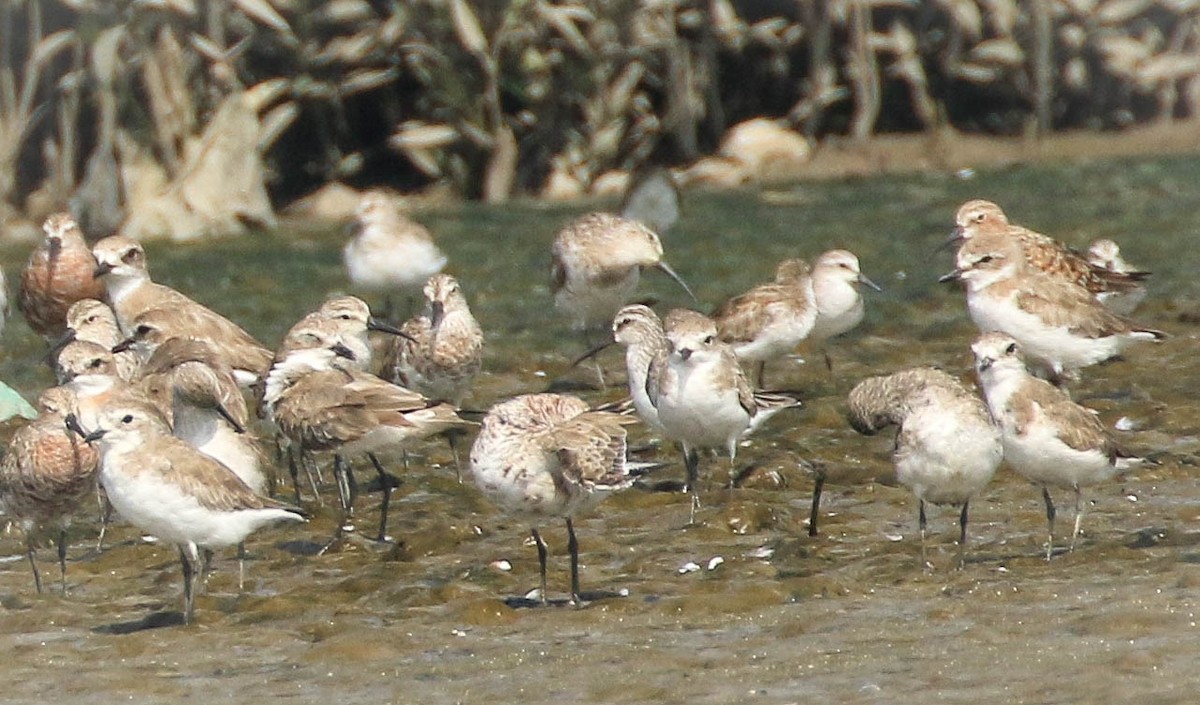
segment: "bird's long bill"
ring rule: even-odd
[[[943,251],[956,244],[958,244],[964,241],[964,229],[960,226],[956,226],[951,232],[949,236],[934,250],[935,253]]]
[[[115,355],[132,349],[136,343],[136,340],[132,335],[120,341],[111,348],[110,352]]]
[[[82,427],[74,413],[70,413],[65,416],[64,420],[64,424],[67,430],[77,435],[82,439],[87,440],[90,434]]]
[[[604,350],[610,347],[617,342],[614,340],[609,340],[601,344],[592,348],[571,362],[570,367],[573,368],[585,361],[595,356]]]
[[[690,288],[678,274],[669,266],[665,260],[661,260],[657,263],[656,267],[665,273],[680,285],[688,294],[694,302],[699,302]]]
[[[101,278],[113,270],[113,265],[106,263],[99,263],[93,272],[93,278]]]
[[[76,339],[76,331],[72,328],[68,328],[63,335],[52,345],[47,354],[47,359],[52,360],[68,345]]]
[[[237,434],[244,434],[246,431],[245,427],[236,419],[232,415],[224,405],[218,403],[216,406],[216,410],[220,416],[226,420]]]
[[[857,280],[858,282],[867,286],[877,292],[881,292],[882,288],[877,284],[864,275],[860,273]]]
[[[430,305],[430,324],[432,328],[436,329],[439,327],[444,315],[444,304],[440,301],[433,301]]]
[[[417,342],[411,336],[391,324],[373,317],[369,317],[367,323],[368,330],[382,332],[401,337],[413,342]]]
[[[953,271],[939,277],[938,281],[942,283],[961,281],[962,277],[962,271],[957,269],[953,270]]]

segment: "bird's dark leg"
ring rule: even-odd
[[[539,561],[540,573],[540,583],[541,587],[540,600],[543,606],[548,605],[547,592],[547,547],[539,533],[537,527],[531,528],[531,534],[537,548]]]
[[[1047,562],[1052,558],[1054,525],[1056,512],[1052,499],[1047,487],[1043,486],[1043,497],[1046,509],[1046,515],[1048,522],[1048,535],[1046,555]]]
[[[379,530],[377,541],[382,542],[386,541],[387,537],[387,527],[388,513],[390,504],[391,484],[387,474],[377,456],[373,453],[367,453],[368,457],[376,469],[381,487],[382,496],[380,512],[380,519]],[[405,462],[407,462],[407,453],[405,450],[404,454]]]
[[[928,570],[929,566],[926,556],[927,517],[926,514],[926,504],[924,500],[920,498],[919,503],[919,525],[921,545],[920,562],[923,570]]]
[[[689,519],[689,525],[695,524],[695,517],[700,505],[698,481],[699,469],[699,454],[696,448],[684,448],[684,455],[686,474],[686,485],[685,490],[689,492],[691,496],[691,507]]]
[[[199,576],[198,566],[199,558],[194,545],[186,545],[180,544],[179,549],[184,581],[184,618],[185,624],[191,624],[194,617],[194,604],[196,583]]]
[[[958,569],[961,570],[965,565],[965,548],[967,541],[967,529],[969,514],[969,500],[964,502],[960,515],[960,531],[958,557]]]
[[[67,584],[65,575],[66,569],[67,541],[66,533],[65,529],[60,529],[56,540],[57,548],[57,552],[60,568],[60,576],[63,595],[66,596],[67,592]]]
[[[565,519],[568,532],[568,547],[570,558],[571,594],[572,603],[578,606],[582,605],[583,601],[580,595],[579,576],[578,544],[571,517]]]
[[[815,467],[815,474],[810,515],[809,537],[814,537],[819,534],[818,523],[820,501],[827,473],[823,466]]]
[[[37,567],[35,554],[36,552],[33,539],[32,530],[26,534],[27,551],[27,555],[34,579],[36,590],[40,595],[43,591],[43,587],[39,571]]]

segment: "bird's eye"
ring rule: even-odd
[[[1006,347],[1005,353],[1009,355],[1015,354],[1017,349],[1017,345],[1015,342]]]
[[[91,369],[95,369],[101,366],[102,362],[100,359],[93,359],[88,366]]]
[[[977,262],[980,264],[986,264],[991,262],[995,259],[992,255],[988,255],[980,258]]]
[[[121,419],[122,423],[127,424],[132,423],[134,419],[133,415],[127,414]]]
[[[96,321],[97,317],[94,315],[86,318],[85,321],[87,323],[92,323]]]
[[[981,223],[986,219],[986,214],[982,213],[977,213],[973,218],[975,222]]]
[[[716,338],[712,335],[710,335],[705,337],[703,341],[705,345],[710,345],[714,343]]]
[[[135,261],[138,257],[138,249],[129,249],[123,253],[121,258],[123,262],[129,263]]]

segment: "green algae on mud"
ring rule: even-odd
[[[626,491],[578,521],[584,591],[629,591],[582,608],[529,609],[519,599],[537,584],[537,560],[524,523],[497,513],[468,485],[455,483],[453,459],[441,440],[414,449],[407,473],[393,457],[388,465],[402,480],[392,504],[394,546],[351,540],[339,552],[315,555],[336,527],[332,491],[304,528],[267,530],[251,540],[246,594],[238,596],[232,556],[221,555],[192,629],[175,626],[180,599],[176,553],[117,526],[105,552],[95,553],[92,510],[71,529],[70,595],[34,595],[18,534],[5,538],[0,583],[0,643],[8,648],[6,700],[93,701],[97,694],[168,703],[190,695],[228,703],[285,695],[301,702],[476,702],[484,700],[721,703],[735,700],[859,702],[998,700],[1054,702],[1125,699],[1185,703],[1200,681],[1187,656],[1198,648],[1195,468],[1200,441],[1195,343],[1200,297],[1191,249],[1200,197],[1200,160],[1191,157],[1015,168],[964,176],[932,174],[801,184],[735,192],[685,194],[683,220],[663,238],[668,258],[697,292],[705,309],[771,275],[777,260],[843,246],[859,255],[864,272],[886,289],[868,296],[865,324],[830,347],[832,372],[815,356],[772,366],[773,384],[804,390],[806,408],[780,415],[739,451],[737,464],[780,479],[728,490],[729,462],[705,457],[702,524],[689,528],[678,452],[638,428],[630,445],[664,464],[643,488]],[[969,379],[970,325],[960,289],[935,283],[952,263],[938,252],[958,203],[977,196],[1000,202],[1013,220],[1082,247],[1093,237],[1114,237],[1130,261],[1155,273],[1137,319],[1173,334],[1164,344],[1132,347],[1124,360],[1089,369],[1073,393],[1111,425],[1125,417],[1124,443],[1160,462],[1088,491],[1083,535],[1077,552],[1041,559],[1045,519],[1037,489],[1004,470],[975,503],[966,569],[952,572],[957,516],[949,508],[930,511],[932,573],[917,567],[916,502],[892,477],[889,437],[862,438],[843,421],[843,396],[858,379],[916,364],[935,364]],[[547,248],[556,228],[583,209],[605,204],[462,206],[418,215],[437,235],[487,335],[485,370],[468,405],[479,410],[510,394],[595,381],[594,369],[567,367],[585,344],[551,313]],[[336,233],[287,231],[207,244],[148,244],[151,273],[221,311],[271,345],[296,318],[345,285]],[[31,397],[52,380],[40,361],[45,345],[15,318],[5,333],[0,377]],[[568,585],[565,530],[559,521],[541,527],[551,549],[549,593],[561,603]],[[807,536],[812,462],[829,469],[819,537]],[[640,290],[665,307],[688,304],[672,282],[651,272]],[[354,520],[365,531],[376,522],[378,494],[361,495]],[[624,380],[621,355],[613,351],[598,358],[608,380]],[[12,281],[28,250],[10,245],[0,253]],[[621,390],[582,391],[588,399],[615,399]]]

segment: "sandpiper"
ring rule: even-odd
[[[151,309],[141,313],[134,318],[129,336],[113,347],[114,355],[132,351],[143,366],[159,346],[172,339],[193,339],[202,341],[232,369],[236,380],[244,388],[249,388],[264,375],[269,366],[274,354],[231,323],[205,308],[197,304],[190,307],[168,307]]]
[[[979,337],[972,345],[978,375],[991,414],[1001,427],[1005,461],[1015,471],[1042,487],[1048,523],[1047,560],[1052,556],[1055,509],[1048,487],[1069,487],[1074,495],[1075,517],[1070,549],[1074,550],[1082,515],[1081,487],[1101,483],[1143,461],[1123,453],[1093,411],[1073,402],[1065,392],[1030,374],[1021,358],[1021,346],[1017,340],[1003,333],[989,332]]]
[[[670,312],[663,321],[669,353],[651,369],[649,375],[657,383],[648,383],[660,422],[667,434],[682,444],[687,472],[687,489],[692,496],[690,521],[694,523],[696,510],[699,506],[698,483],[699,448],[724,449],[730,457],[731,484],[738,440],[778,411],[800,405],[799,399],[788,393],[754,393],[746,379],[731,348],[718,340],[716,326],[712,319],[691,310],[677,309]]]
[[[1011,223],[1001,208],[993,202],[978,199],[965,202],[958,210],[955,217],[955,227],[947,244],[960,243],[964,245],[979,234],[989,233],[1016,244],[1024,259],[1028,269],[1083,286],[1092,295],[1103,303],[1117,300],[1143,286],[1140,282],[1150,275],[1146,272],[1121,271],[1094,264],[1062,243],[1045,235]]]
[[[94,374],[117,375],[118,367],[115,357],[107,347],[91,342],[79,340],[73,340],[62,346],[57,346],[49,360],[59,385],[66,384],[81,375]]]
[[[402,327],[403,336],[390,341],[382,367],[384,377],[435,400],[446,401],[458,407],[469,392],[474,378],[481,368],[483,341],[482,330],[473,315],[457,280],[448,274],[437,274],[429,279],[423,290],[426,299],[424,312],[407,321]]]
[[[396,290],[411,291],[420,287],[433,275],[441,271],[448,259],[437,247],[429,231],[400,212],[395,200],[382,191],[369,191],[362,196],[356,214],[358,229],[356,234],[344,248],[344,261],[350,281],[354,287],[383,294],[385,298],[385,317],[392,315],[390,295]]]
[[[695,300],[691,290],[663,258],[663,248],[658,236],[641,223],[612,214],[596,212],[584,215],[566,225],[557,235],[552,247],[551,289],[557,307],[572,319],[575,328],[585,330],[609,323],[618,309],[628,301],[636,287],[643,267],[655,267],[674,279]]]
[[[808,265],[801,259],[788,259],[778,265],[774,282],[757,286],[725,302],[712,316],[717,326],[719,338],[732,347],[739,360],[756,363],[755,385],[759,388],[763,388],[766,363],[793,353],[797,345],[810,335],[818,317],[818,307],[815,299],[814,286]]]
[[[39,529],[54,527],[63,593],[67,591],[65,572],[66,548],[66,527],[85,499],[93,493],[96,482],[97,456],[95,451],[67,429],[65,419],[73,407],[72,392],[57,386],[45,391],[39,400],[39,417],[14,434],[0,463],[0,504],[8,518],[22,526],[26,535],[27,554],[37,591],[42,593],[43,587],[35,558],[35,540]]]
[[[127,336],[136,336],[138,327],[143,324],[157,329],[162,339],[170,337],[192,337],[206,340],[229,362],[242,386],[249,386],[266,372],[274,355],[244,330],[227,319],[172,288],[151,281],[146,265],[144,249],[138,242],[124,236],[113,236],[97,242],[93,249],[98,265],[95,271],[104,281],[111,304],[122,332]]]
[[[57,213],[48,217],[43,226],[45,237],[31,255],[22,273],[18,301],[18,307],[34,331],[52,340],[62,335],[66,328],[66,314],[69,307],[78,300],[88,298],[101,298],[105,292],[104,284],[95,277],[96,262],[75,219],[68,213]]]
[[[619,310],[613,321],[612,329],[615,342],[625,346],[628,386],[635,409],[642,420],[652,431],[662,434],[666,432],[660,421],[655,400],[657,396],[658,375],[665,366],[669,345],[663,329],[662,321],[652,309],[642,304],[630,304]],[[651,369],[655,370],[655,378],[651,380]]]
[[[242,543],[250,533],[270,524],[305,520],[298,510],[258,495],[225,466],[172,435],[166,423],[151,405],[125,400],[102,409],[86,438],[97,445],[100,453],[100,481],[115,509],[129,522],[163,541],[178,544],[184,576],[184,621],[189,624],[193,619],[196,582],[201,573],[199,549],[214,549]]]
[[[926,503],[961,506],[957,567],[964,565],[969,503],[990,481],[1003,457],[1001,434],[979,397],[946,372],[928,367],[919,367],[863,380],[854,387],[848,397],[850,424],[861,433],[870,435],[890,425],[899,426],[892,455],[898,481],[915,494],[919,502],[919,526],[921,538],[921,566],[926,569]]]
[[[1120,315],[1130,315],[1146,296],[1146,286],[1140,282],[1149,276],[1149,273],[1132,266],[1122,257],[1118,243],[1110,239],[1102,238],[1090,243],[1085,255],[1091,265],[1113,272],[1129,276],[1136,281],[1118,291],[1104,292],[1096,297],[1111,310]]]
[[[1166,337],[1164,333],[1137,325],[1112,313],[1076,283],[1030,268],[1016,243],[1008,238],[981,230],[961,247],[956,258],[957,269],[942,280],[960,279],[966,283],[968,309],[972,319],[981,331],[999,331],[1010,335],[1020,343],[1027,358],[1058,381],[1074,377],[1079,369],[1116,357],[1128,343],[1140,340],[1160,340]]]
[[[497,404],[486,414],[470,454],[470,466],[478,489],[504,511],[534,520],[531,533],[539,554],[541,604],[547,604],[546,577],[547,548],[537,528],[537,520],[562,517],[566,522],[571,574],[571,603],[582,604],[578,571],[578,545],[573,525],[573,517],[599,503],[612,492],[632,486],[638,467],[626,459],[626,425],[635,421],[632,417],[592,410],[578,397],[556,394],[523,395]]]
[[[380,451],[404,447],[417,440],[467,425],[458,415],[453,405],[433,402],[421,395],[339,362],[342,358],[353,361],[353,352],[338,341],[333,346],[292,350],[273,366],[267,377],[263,401],[270,420],[302,450],[332,452],[335,456],[335,468],[344,478],[343,455],[367,454],[378,473],[384,495],[381,510],[379,541],[385,540],[391,482],[375,454]],[[349,513],[349,491],[343,491],[343,509]]]
[[[817,315],[807,339],[815,346],[824,350],[824,343],[829,339],[846,333],[860,324],[864,317],[865,308],[858,286],[863,285],[880,292],[880,287],[861,272],[858,257],[846,250],[830,250],[820,255],[813,263],[811,276]],[[831,369],[832,364],[828,354],[823,352],[827,368]]]

